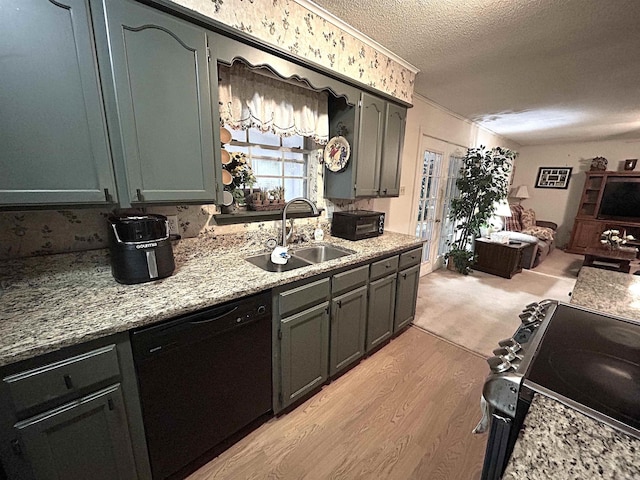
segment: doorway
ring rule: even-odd
[[[416,237],[424,241],[420,274],[424,275],[442,267],[444,263],[444,256],[448,249],[448,243],[455,233],[455,225],[447,219],[451,200],[458,193],[455,184],[464,154],[463,147],[428,136],[423,134],[420,148],[421,156],[416,174],[416,184],[413,190],[418,193],[414,201],[414,210],[417,214],[415,218],[415,231]]]

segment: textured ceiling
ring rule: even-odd
[[[609,139],[640,139],[640,0],[315,0],[317,4],[420,69],[415,86],[415,92],[442,106],[522,145]]]

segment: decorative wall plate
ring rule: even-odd
[[[350,146],[347,140],[341,136],[337,136],[330,139],[324,150],[324,161],[326,168],[334,172],[337,172],[345,168],[350,157]]]

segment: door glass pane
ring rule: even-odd
[[[449,215],[451,200],[459,195],[456,183],[462,163],[463,157],[452,155],[450,158],[449,167],[446,178],[442,179],[446,183],[442,219],[442,225],[438,248],[438,257],[443,255],[449,250],[448,242],[453,240],[455,232],[455,224],[449,219]]]
[[[423,262],[430,261],[430,247],[432,240],[431,236],[434,229],[434,223],[436,219],[437,199],[439,180],[438,176],[443,154],[435,152],[424,151],[420,194],[420,198],[418,204],[416,236],[425,241],[426,241],[423,251]]]

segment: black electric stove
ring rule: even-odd
[[[526,306],[520,317],[522,323],[512,338],[501,340],[494,352],[495,356],[488,359],[491,370],[483,389],[483,419],[476,428],[475,433],[489,432],[482,479],[499,479],[507,463],[534,394],[543,394],[634,437],[640,438],[640,322],[552,300],[545,300]]]

